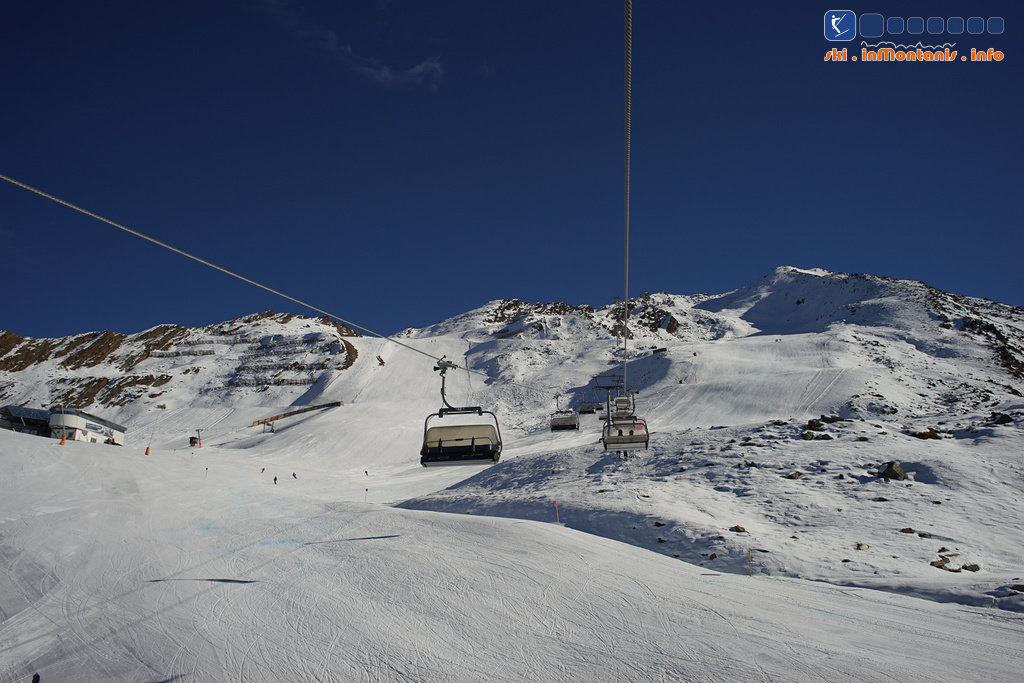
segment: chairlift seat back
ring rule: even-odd
[[[501,450],[501,441],[496,427],[491,424],[465,424],[461,425],[445,425],[428,427],[425,431],[424,441],[421,450],[421,462],[423,466],[471,464],[498,462]]]
[[[550,430],[554,431],[575,429],[579,429],[579,415],[574,411],[568,411],[559,411],[553,414],[550,419]]]
[[[602,432],[602,440],[605,450],[611,450],[620,451],[647,448],[649,443],[649,434],[645,420],[641,419],[609,421],[604,425]]]

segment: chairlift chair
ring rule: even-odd
[[[420,461],[422,466],[491,464],[499,462],[502,445],[499,426],[495,414],[478,407],[466,407],[464,408],[443,408],[427,417],[424,424],[424,435]],[[489,421],[465,424],[437,425],[437,421],[452,415],[470,415],[489,416]]]
[[[597,399],[594,404],[597,412],[599,420],[604,421],[608,419],[610,413],[609,406],[609,398],[612,391],[623,391],[622,383],[621,377],[611,376],[600,376],[596,378],[595,387],[595,398]],[[598,396],[599,389],[605,391],[605,400],[601,402]]]
[[[602,442],[605,450],[611,450],[621,452],[629,450],[646,449],[649,443],[649,431],[645,420],[638,418],[635,414],[635,404],[631,395],[616,397],[613,402],[609,394],[606,409],[608,416],[602,430]]]
[[[569,409],[563,410],[559,409],[558,402],[558,397],[556,394],[556,411],[550,416],[550,431],[575,430],[579,430],[579,414],[574,410]]]
[[[609,398],[608,402],[600,407],[599,419],[603,421],[611,419],[615,419],[622,420],[633,417],[635,412],[634,408],[634,404],[630,396],[616,396],[613,401]]]
[[[478,406],[468,407],[454,407],[448,403],[445,393],[445,372],[458,366],[441,358],[433,370],[440,371],[442,380],[441,395],[444,406],[426,418],[424,424],[424,434],[420,462],[425,467],[448,465],[466,465],[495,463],[499,462],[502,445],[499,423],[495,414]],[[453,415],[474,415],[484,419],[471,421],[467,423],[441,425],[436,422]]]
[[[645,420],[634,417],[627,420],[619,420],[611,419],[605,423],[602,433],[602,441],[605,450],[622,451],[648,448],[649,442],[649,434]]]
[[[603,405],[598,398],[595,393],[592,401],[587,400],[588,396],[585,391],[583,398],[583,402],[579,405],[578,413],[583,414],[595,414]]]
[[[631,396],[618,396],[611,402],[611,407],[610,414],[612,418],[627,418],[634,417],[635,413],[635,404]]]
[[[551,415],[550,422],[550,430],[555,431],[579,429],[579,415],[576,411],[570,410],[558,411]]]

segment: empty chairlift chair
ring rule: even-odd
[[[612,401],[609,413],[612,418],[626,418],[633,417],[635,413],[634,404],[632,400],[629,396],[619,396]]]
[[[556,411],[550,416],[550,431],[575,430],[579,430],[579,414],[574,410],[560,410],[558,404],[558,397],[556,394]]]
[[[421,465],[425,466],[487,464],[499,462],[502,445],[498,422],[493,412],[485,411],[478,407],[469,408],[443,408],[425,419],[423,444],[421,450]],[[490,416],[488,421],[463,424],[440,425],[436,422],[452,415],[471,415]]]
[[[610,376],[599,376],[595,385],[594,396],[595,400],[593,404],[599,420],[603,421],[608,419],[611,405],[609,399],[611,391],[621,391],[621,378]],[[601,400],[599,397],[599,391],[605,391],[605,399]]]
[[[550,430],[555,431],[579,429],[579,415],[575,411],[569,410],[559,411],[551,415],[550,422]]]
[[[600,405],[599,409],[598,418],[603,421],[616,417],[621,418],[631,417],[634,413],[633,404],[630,398],[626,396],[620,396],[608,401],[607,403]]]
[[[588,400],[588,394],[584,392],[583,400],[579,406],[578,412],[581,414],[593,414],[602,408],[604,404],[599,399],[596,394],[593,396],[593,400]]]
[[[464,465],[498,463],[502,447],[499,425],[495,414],[480,407],[454,407],[448,404],[445,394],[445,370],[458,367],[442,358],[434,369],[441,372],[442,382],[441,395],[445,406],[425,419],[423,442],[420,453],[421,466]],[[453,424],[437,424],[448,416],[473,415],[483,419]]]

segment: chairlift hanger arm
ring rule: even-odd
[[[450,361],[445,360],[445,356],[442,356],[432,370],[440,372],[441,380],[441,388],[440,390],[442,401],[445,407],[440,410],[438,414],[441,418],[446,410],[451,411],[457,409],[449,403],[446,397],[446,372],[450,369],[457,369],[458,366]]]

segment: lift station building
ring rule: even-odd
[[[123,445],[127,428],[110,421],[82,411],[68,408],[34,409],[15,406],[0,407],[0,427],[35,435],[79,441]]]

